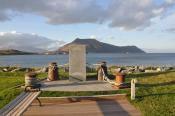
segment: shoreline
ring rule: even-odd
[[[123,66],[153,66],[168,67],[175,66],[175,54],[166,54],[158,53],[136,54],[94,54],[90,53],[86,55],[86,62],[90,64],[94,64],[99,62],[102,61],[106,61],[108,66],[114,65]],[[57,62],[58,65],[63,65],[69,62],[69,55],[12,55],[8,56],[0,56],[0,66],[17,66],[15,65],[22,67],[42,67],[47,66],[49,62]]]
[[[136,65],[127,65],[123,66],[119,65],[111,65],[106,67],[108,67],[108,72],[114,74],[119,70],[123,70],[121,71],[125,74],[142,73],[149,73],[162,72],[171,71],[175,71],[175,66],[152,66],[148,65],[150,66]],[[48,66],[36,67],[22,67],[15,65],[17,66],[0,66],[0,71],[1,73],[10,72],[26,72],[33,71],[37,73],[44,73],[42,72],[46,73],[48,70]],[[96,64],[94,65],[88,65],[86,66],[86,70],[87,74],[89,72],[94,72],[92,73],[96,72],[99,66]],[[59,70],[62,70],[63,72],[67,72],[68,74],[69,70],[69,66],[67,64],[65,65],[58,65]]]

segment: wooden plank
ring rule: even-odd
[[[16,105],[13,109],[9,110],[5,115],[7,116],[11,116],[17,109],[20,103],[21,105],[24,101],[25,100],[29,98],[30,94],[29,93],[25,93],[29,95],[26,96],[17,104]]]
[[[29,95],[24,99],[22,100],[24,101],[22,101],[18,104],[17,105],[11,112],[9,112],[7,116],[9,115],[10,116],[18,116],[22,114],[25,110],[26,108],[27,110],[27,108],[32,102],[40,93],[41,92],[29,92]]]
[[[0,114],[4,116],[6,115],[6,113],[13,109],[17,104],[21,102],[21,100],[25,98],[28,94],[28,93],[23,92],[12,101],[0,110]]]
[[[15,111],[15,114],[14,112],[12,116],[16,116],[20,115],[27,109],[34,99],[36,99],[36,97],[41,93],[39,92],[36,92],[32,93],[32,94],[29,99],[27,99],[25,103],[24,103],[19,107],[17,111]]]
[[[0,109],[0,112],[1,116],[20,116],[25,110],[40,93],[41,92],[22,92],[19,96],[18,95],[16,99],[15,99],[4,107],[4,109],[3,107],[1,111]]]

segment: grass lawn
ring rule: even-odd
[[[141,111],[144,116],[175,116],[175,72],[169,72],[167,73],[159,74],[159,73],[144,75],[130,75],[127,77],[136,77],[138,81],[136,92],[136,100],[130,102]],[[130,94],[128,91],[128,99],[130,99]],[[128,78],[127,81],[128,81],[132,78]],[[140,77],[145,77],[143,78],[138,78]]]
[[[23,90],[22,90],[17,86],[23,85],[25,80],[24,79],[25,72],[20,71],[18,72],[0,72],[0,108],[1,108],[7,104],[19,95]],[[68,78],[68,73],[66,73],[61,69],[60,68],[59,73],[60,77],[62,77],[62,79]],[[47,77],[47,73],[39,73],[38,75],[37,73],[37,78],[42,79]],[[0,68],[2,68],[1,66]]]
[[[128,97],[128,100],[137,108],[141,111],[144,116],[174,116],[175,114],[175,72],[162,72],[162,73],[132,74],[126,76],[126,82],[130,82],[132,78],[137,78],[138,82],[137,84],[136,95],[136,100],[132,101],[130,101],[130,90],[111,91],[85,92],[42,92],[40,96],[45,97],[50,96],[54,97],[63,96],[80,96],[101,95],[112,94],[123,93],[127,93]],[[24,72],[18,72],[14,73],[8,72],[10,73],[4,72],[0,72],[0,108],[1,108],[12,100],[18,95],[20,94],[22,90],[18,88],[14,87],[18,85],[24,84]],[[68,78],[68,73],[63,72],[63,70],[59,71],[60,76],[63,79]],[[96,78],[95,73],[90,73],[86,76],[89,78]],[[43,73],[38,75],[39,78],[47,77],[47,73]]]
[[[86,96],[101,95],[105,95],[114,94],[118,94],[127,93],[124,91],[119,91],[116,90],[112,91],[86,91],[72,92],[66,92],[62,91],[60,92],[56,91],[58,92],[54,91],[43,91],[40,95],[40,97],[61,97],[65,96],[63,97],[68,96]]]
[[[24,84],[24,77],[25,73],[23,72],[0,72],[0,108],[1,108],[5,105],[7,104],[22,92],[22,90],[18,87],[16,86]],[[40,73],[42,74],[38,74],[38,76],[40,79],[44,77],[46,77],[46,73]]]

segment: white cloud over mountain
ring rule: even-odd
[[[41,52],[49,50],[55,50],[57,49],[64,44],[66,43],[64,41],[60,41],[52,40],[48,38],[41,36],[38,35],[33,33],[34,34],[20,33],[15,32],[17,31],[14,31],[10,32],[0,32],[0,49],[15,49],[24,51],[33,52]]]
[[[103,22],[109,23],[109,27],[117,27],[122,28],[126,30],[143,28],[147,27],[151,25],[151,19],[159,16],[163,18],[167,16],[168,15],[165,15],[167,11],[175,5],[175,0],[161,0],[164,2],[159,3],[159,4],[154,1],[156,0],[104,0],[102,1],[106,1],[106,5],[101,5],[99,4],[101,0],[0,0],[0,21],[4,21],[9,20],[13,18],[15,13],[17,14],[19,13],[23,14],[24,13],[29,13],[45,17],[48,23],[55,25],[60,24],[86,23],[105,23]]]

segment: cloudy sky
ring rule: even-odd
[[[175,52],[175,0],[0,0],[0,47],[8,46],[25,43],[24,46],[28,46],[33,45],[38,46],[42,49],[44,47],[51,49],[55,47],[71,41],[78,37],[81,38],[95,38],[103,42],[105,42],[120,46],[129,45],[135,45],[143,49],[148,52]],[[23,41],[18,42],[22,37]]]

